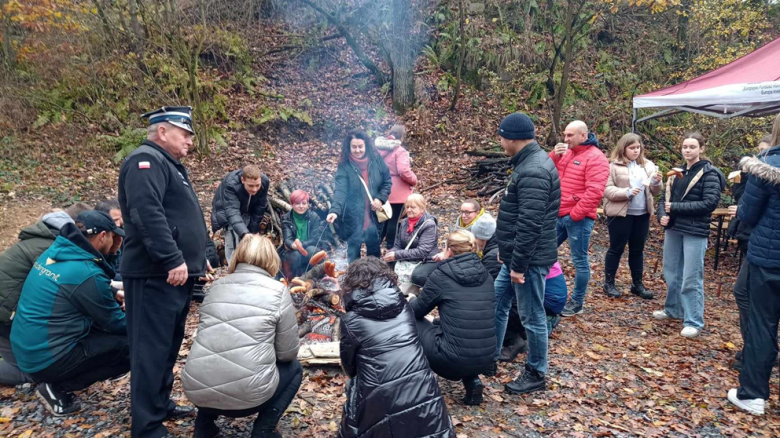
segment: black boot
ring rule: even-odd
[[[481,405],[483,398],[483,392],[484,386],[478,376],[463,378],[463,382],[465,390],[465,396],[462,400],[463,404],[471,406]]]
[[[482,375],[490,377],[492,377],[496,375],[498,370],[497,366],[497,362],[492,362],[490,366],[486,372],[482,373]]]
[[[220,430],[217,426],[214,421],[217,418],[213,417],[199,414],[195,419],[194,430],[193,438],[214,438],[220,436]]]
[[[731,368],[737,371],[741,371],[742,369],[743,352],[739,350],[736,354],[736,355],[731,364]]]
[[[505,385],[505,391],[512,394],[523,394],[545,390],[546,388],[545,375],[533,369],[526,363],[523,374],[511,382]]]
[[[260,412],[252,427],[251,438],[281,438],[282,436],[276,429],[277,424],[283,415],[284,411],[276,407],[272,407]]]
[[[605,273],[605,279],[603,285],[603,289],[606,294],[611,297],[616,298],[620,297],[621,293],[615,286],[615,279],[614,275],[608,274]]]
[[[641,277],[639,279],[632,282],[631,293],[640,297],[644,299],[653,299],[654,297],[653,293],[649,291],[644,287]]]
[[[511,362],[521,353],[525,352],[527,343],[527,342],[518,335],[515,340],[511,343],[503,347],[500,355],[498,361],[505,362]]]

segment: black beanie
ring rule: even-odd
[[[535,127],[531,119],[525,113],[513,113],[504,118],[499,126],[498,133],[501,137],[511,140],[516,140],[535,139]]]

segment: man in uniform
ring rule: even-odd
[[[194,281],[208,270],[205,254],[208,233],[203,214],[186,169],[180,161],[192,146],[191,107],[164,107],[141,116],[149,119],[148,136],[141,146],[128,156],[122,166],[119,178],[119,199],[126,235],[123,258],[120,268],[124,282],[131,354],[131,398],[132,436],[136,438],[155,438],[171,436],[163,424],[164,420],[191,414],[194,409],[176,405],[170,398],[174,378],[173,370],[183,338]]]

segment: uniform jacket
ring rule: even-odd
[[[186,262],[190,276],[200,277],[204,275],[206,262],[205,256],[206,244],[209,239],[202,209],[184,166],[154,142],[147,140],[127,157],[120,170],[118,199],[124,220],[124,227],[126,234],[120,270],[124,278],[167,277],[169,271]]]
[[[50,247],[56,238],[60,234],[59,230],[64,224],[73,222],[69,215],[63,212],[55,212],[46,215],[38,222],[22,230],[19,235],[19,241],[0,255],[0,324],[10,324],[17,306],[25,280],[32,269],[34,263],[43,252]]]
[[[561,195],[561,185],[556,168],[553,162],[541,148],[538,143],[534,142],[527,145],[510,160],[513,170],[508,187],[499,207],[496,234],[501,259],[513,271],[524,274],[529,266],[551,266],[557,259],[557,230],[556,225]]]
[[[104,256],[95,250],[74,224],[63,225],[55,241],[36,261],[24,285],[11,332],[11,344],[20,369],[27,373],[34,373],[45,369],[71,350],[77,342],[88,335],[93,326],[105,332],[116,334],[126,334],[125,315],[114,298],[109,284],[115,273],[105,260]]]
[[[608,217],[624,217],[627,215],[628,205],[630,199],[627,192],[631,187],[628,166],[621,161],[615,161],[611,163],[609,176],[604,193],[604,214]],[[654,184],[652,183],[648,186],[644,186],[647,211],[652,216],[655,212],[655,205],[654,196],[659,194],[662,189],[662,184]],[[655,168],[649,160],[646,160],[645,164],[642,167],[646,170]]]
[[[766,152],[762,159],[752,158],[744,166],[745,171],[750,175],[745,192],[739,204],[738,213],[740,220],[754,227],[749,242],[747,256],[749,263],[766,268],[776,269],[780,268],[780,146],[775,146]]]
[[[271,398],[278,387],[279,378],[276,361],[288,362],[296,359],[299,345],[295,312],[289,292],[285,286],[271,277],[266,271],[256,266],[242,263],[238,265],[235,272],[215,282],[200,307],[200,321],[197,334],[181,376],[183,388],[188,399],[197,406],[226,410],[241,410],[259,406]]]
[[[609,163],[605,156],[599,148],[599,143],[594,134],[590,133],[587,140],[582,144],[569,149],[566,153],[559,157],[553,152],[548,153],[556,166],[560,177],[561,195],[559,217],[570,216],[573,221],[577,222],[587,217],[596,220],[598,207],[602,200],[609,173]]]
[[[331,240],[332,234],[325,230],[326,224],[317,214],[310,209],[305,213],[308,221],[308,240],[302,243],[304,248],[313,247],[319,239],[318,249],[323,248],[325,243]],[[281,252],[292,251],[292,246],[297,238],[297,229],[293,217],[293,212],[291,211],[282,216],[281,220],[283,236],[283,244]],[[309,254],[312,256],[315,254]]]
[[[347,313],[341,318],[341,334],[340,355],[343,369],[351,379],[347,391],[347,400],[344,406],[339,437],[455,437],[453,427],[436,379],[430,368],[417,335],[413,313],[397,287],[382,279],[377,279],[370,290],[355,290],[345,298]]]
[[[438,247],[438,221],[436,217],[425,212],[416,224],[411,233],[408,230],[408,218],[403,219],[399,224],[399,228],[395,240],[394,245],[390,252],[393,252],[397,261],[429,261],[439,252]],[[418,234],[407,251],[406,247],[416,232]]]
[[[212,203],[211,221],[212,231],[216,232],[221,229],[230,226],[236,234],[240,237],[248,233],[257,233],[263,216],[267,208],[267,195],[271,181],[265,174],[261,174],[261,189],[253,196],[246,191],[242,182],[243,170],[239,169],[228,173],[223,179],[214,195]],[[248,226],[244,223],[243,215],[249,216],[249,222]]]
[[[338,233],[342,240],[347,240],[351,237],[363,231],[363,226],[365,206],[369,201],[364,187],[360,179],[360,171],[352,163],[348,162],[338,166],[335,178],[335,189],[329,213],[334,213],[338,215]],[[370,180],[366,182],[373,197],[384,203],[389,197],[392,185],[392,181],[387,166],[378,155],[370,160],[368,172]],[[372,210],[371,214],[374,224],[378,228],[376,215]]]
[[[439,263],[438,268],[430,274],[419,297],[410,301],[410,305],[414,312],[416,318],[421,319],[431,312],[434,308],[438,308],[440,323],[436,328],[436,350],[431,361],[440,364],[447,364],[451,368],[444,374],[449,378],[460,378],[482,374],[488,371],[492,363],[496,350],[495,299],[493,279],[484,267],[476,253],[471,252],[454,256]]]
[[[666,228],[694,236],[707,237],[710,231],[711,214],[717,207],[726,184],[726,179],[722,172],[708,161],[701,160],[688,169],[686,164],[683,168],[684,177],[678,180],[674,175],[668,179],[657,208],[657,215],[659,220],[663,217],[669,215],[671,220]],[[666,214],[665,203],[669,197],[667,193],[671,193],[672,213]]]
[[[405,203],[409,195],[413,193],[413,188],[418,182],[418,178],[412,170],[408,151],[399,144],[389,148],[384,148],[377,145],[377,150],[382,157],[388,168],[392,179],[392,188],[388,200],[391,204],[401,204]]]

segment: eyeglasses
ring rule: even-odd
[[[477,211],[471,211],[465,210],[461,210],[461,213],[462,215],[473,214],[477,213]]]

